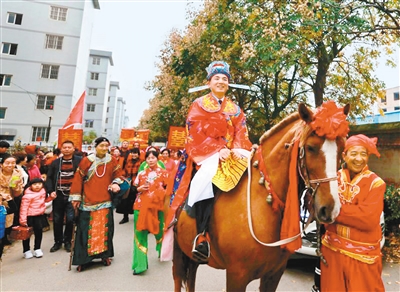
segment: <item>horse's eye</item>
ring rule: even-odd
[[[316,148],[312,146],[308,145],[307,144],[306,149],[308,152],[315,153],[316,152]]]

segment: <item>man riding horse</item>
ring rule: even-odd
[[[190,107],[186,123],[187,127],[187,134],[186,150],[190,160],[194,163],[195,174],[190,184],[188,199],[188,205],[194,208],[196,215],[197,235],[194,240],[192,252],[194,257],[201,262],[207,262],[210,252],[210,248],[207,236],[207,226],[212,210],[215,192],[222,190],[226,192],[234,188],[246,168],[247,161],[252,145],[249,139],[245,116],[241,108],[225,95],[229,88],[231,77],[228,63],[221,61],[214,61],[206,68],[207,74],[207,84],[211,92],[195,100]],[[232,173],[228,170],[232,167],[236,170]]]

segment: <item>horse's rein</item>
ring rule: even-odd
[[[248,159],[248,174],[247,197],[247,205],[248,221],[250,232],[253,238],[259,243],[264,246],[271,247],[281,246],[282,245],[287,244],[297,239],[307,228],[312,221],[313,220],[308,220],[304,228],[300,232],[300,233],[292,237],[284,239],[271,243],[265,243],[258,239],[254,232],[253,227],[251,215],[251,161],[255,151],[255,148],[253,148],[250,155]],[[310,180],[308,174],[307,170],[305,166],[305,155],[304,146],[300,148],[298,160],[298,171],[306,186],[306,189],[302,192],[304,193],[309,190],[313,192],[310,194],[314,197],[320,184],[332,181],[337,180],[337,176],[318,179],[314,179]],[[310,184],[316,184],[315,190]],[[305,170],[304,174],[302,170]]]
[[[265,243],[259,240],[256,236],[254,232],[253,227],[251,215],[251,193],[250,195],[251,189],[251,161],[255,151],[255,149],[253,148],[249,157],[248,158],[248,175],[247,196],[247,205],[248,221],[250,232],[254,240],[255,240],[260,244],[264,246],[271,247],[281,246],[282,245],[287,244],[295,240],[300,236],[303,231],[302,231],[298,234],[292,237],[284,239],[271,243]]]

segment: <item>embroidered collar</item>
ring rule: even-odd
[[[221,105],[219,103],[215,97],[210,93],[204,96],[203,96],[198,99],[198,102],[201,108],[208,112],[212,112],[211,113],[220,111],[222,106],[223,107],[222,109],[224,114],[233,115],[237,116],[240,112],[240,108],[235,104],[228,98],[224,96],[224,101]]]

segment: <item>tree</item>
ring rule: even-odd
[[[90,144],[97,138],[97,135],[95,131],[94,130],[90,130],[92,131],[85,132],[83,136],[83,142],[87,142],[85,143]]]
[[[175,31],[170,36],[160,57],[160,73],[148,87],[156,93],[150,104],[150,109],[142,118],[141,122],[161,135],[167,131],[169,125],[184,125],[187,109],[194,98],[202,94],[194,94],[188,98],[187,89],[204,83],[205,74],[204,69],[212,60],[223,59],[231,65],[232,75],[236,83],[254,85],[255,91],[232,90],[230,94],[246,113],[252,141],[256,143],[256,138],[286,115],[296,109],[299,102],[306,102],[313,99],[316,107],[326,99],[333,99],[342,104],[351,103],[353,114],[362,114],[380,95],[385,84],[372,74],[378,58],[382,53],[387,54],[389,66],[395,64],[391,56],[391,44],[400,44],[400,2],[395,0],[381,1],[335,1],[331,0],[319,1],[314,0],[284,1],[206,1],[204,9],[199,11],[183,36]]]

